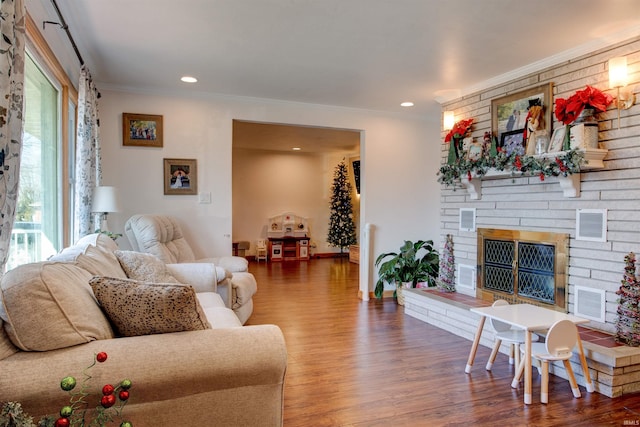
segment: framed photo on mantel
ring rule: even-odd
[[[531,102],[538,102],[543,108],[544,128],[538,130],[545,131],[549,136],[552,125],[552,105],[553,83],[549,83],[504,96],[491,101],[492,127],[493,134],[497,137],[498,141],[502,141],[503,134],[520,130],[524,130],[529,106]]]
[[[525,155],[525,148],[523,134],[523,130],[513,130],[515,131],[506,132],[502,133],[500,142],[499,146],[505,151],[508,156],[513,154],[520,155]]]
[[[136,114],[130,113],[123,113],[123,146],[163,147],[163,115],[158,115]]]

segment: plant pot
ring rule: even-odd
[[[458,160],[458,150],[457,146],[458,142],[456,139],[452,137],[450,142],[448,156],[447,160],[447,164],[452,165],[456,164]]]
[[[576,118],[574,122],[575,124],[588,122],[592,122],[596,121],[595,116],[594,118],[595,110],[596,109],[590,108],[584,108],[581,112]]]
[[[397,304],[401,306],[404,306],[404,300],[403,289],[400,285],[398,288],[397,286],[396,292]]]
[[[404,289],[407,289],[412,287],[412,282],[404,282],[399,286],[397,287],[396,291],[397,303],[402,306],[404,306],[404,292],[403,294]]]

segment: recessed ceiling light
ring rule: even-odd
[[[193,83],[197,82],[197,79],[195,77],[189,76],[183,76],[181,79],[181,81],[188,83]]]
[[[414,106],[414,103],[409,101],[405,102],[402,102],[400,105],[403,107],[410,107]]]
[[[293,147],[292,150],[295,151],[301,151],[301,148],[299,147]]]

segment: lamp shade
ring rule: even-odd
[[[94,190],[92,205],[92,212],[106,213],[111,212],[120,212],[120,207],[116,188],[112,186],[97,186]]]
[[[627,72],[627,57],[615,57],[610,59],[608,64],[609,70],[609,84],[610,88],[617,88],[626,86],[628,77]]]
[[[443,129],[446,130],[450,130],[453,128],[455,119],[454,118],[454,112],[452,111],[444,111],[443,118]]]

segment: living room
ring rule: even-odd
[[[440,248],[447,233],[455,234],[458,263],[474,266],[477,250],[475,232],[458,230],[459,208],[476,208],[478,227],[505,226],[551,230],[574,234],[576,209],[608,209],[609,229],[607,242],[573,241],[569,285],[583,284],[606,293],[605,320],[593,323],[597,329],[613,332],[616,291],[623,273],[625,253],[636,250],[639,239],[638,198],[638,105],[619,111],[612,107],[601,115],[600,141],[608,150],[604,171],[583,172],[580,198],[565,198],[557,194],[558,178],[550,177],[543,184],[530,179],[512,184],[509,179],[481,183],[483,194],[477,201],[457,187],[455,191],[438,183],[437,171],[446,160],[448,145],[443,143],[442,112],[453,109],[457,119],[474,118],[473,136],[479,140],[491,126],[491,100],[551,81],[554,98],[566,97],[588,84],[615,94],[608,86],[606,65],[611,56],[624,56],[628,59],[633,91],[637,92],[639,43],[635,22],[604,35],[588,36],[586,41],[558,51],[550,51],[548,57],[518,64],[467,86],[455,96],[443,96],[436,103],[433,92],[428,93],[429,115],[422,110],[387,110],[334,104],[270,98],[257,93],[206,92],[195,89],[144,85],[148,73],[133,63],[127,65],[137,70],[139,80],[126,85],[98,80],[101,148],[102,152],[102,183],[119,189],[123,210],[108,214],[110,229],[121,233],[132,214],[159,213],[178,217],[198,257],[231,253],[232,242],[242,235],[233,219],[245,203],[234,196],[233,120],[355,130],[361,133],[360,155],[363,163],[360,202],[360,240],[367,224],[372,227],[360,262],[358,294],[365,300],[370,299],[377,276],[372,263],[378,253],[396,250],[404,239],[433,239]],[[72,80],[77,82],[78,62],[62,29],[42,21],[59,21],[48,0],[30,1],[26,6],[40,32]],[[122,121],[123,112],[163,116],[164,147],[123,147]],[[198,160],[198,195],[178,196],[163,194],[163,160],[171,157]],[[87,6],[62,4],[72,32],[95,75],[101,75],[101,51],[85,47],[82,32],[109,25],[95,15],[81,16]],[[635,16],[636,10],[633,2],[619,2],[619,15]],[[293,66],[275,54],[281,60],[273,68]],[[589,14],[585,8],[574,3],[575,12]],[[507,47],[513,51],[527,49],[524,44]],[[131,248],[123,237],[118,242],[123,249]],[[163,55],[163,49],[139,55]],[[262,237],[251,231],[246,239]],[[250,74],[249,80],[259,80],[259,74]],[[457,83],[447,81],[442,90]],[[263,212],[258,220],[266,223]],[[211,202],[200,201],[200,194]],[[174,62],[169,54],[165,62]],[[568,305],[573,310],[573,296]],[[67,235],[65,245],[72,243]]]
[[[405,239],[429,238],[438,241],[442,235],[441,206],[433,201],[439,199],[441,188],[436,176],[445,148],[440,142],[443,134],[439,107],[437,116],[423,117],[413,113],[391,114],[374,111],[276,101],[265,99],[200,93],[191,89],[182,93],[164,93],[136,87],[116,88],[104,84],[100,89],[100,113],[103,166],[103,184],[118,187],[124,204],[122,212],[112,213],[109,220],[113,230],[123,230],[125,221],[133,214],[144,212],[160,212],[181,217],[190,227],[185,231],[199,255],[229,253],[232,238],[233,203],[232,198],[232,123],[233,119],[269,123],[282,123],[359,130],[364,134],[361,149],[363,165],[361,203],[361,225],[370,224],[375,228],[371,250],[373,254],[393,250]],[[163,196],[162,191],[162,158],[199,158],[199,190],[211,195],[212,204],[202,204],[194,197]],[[128,147],[122,146],[121,122],[123,111],[163,115],[166,145],[163,149]],[[69,43],[58,28],[48,25],[42,34],[61,59],[71,74],[77,73],[77,60],[70,51]],[[48,1],[29,4],[29,9],[39,22],[57,19]],[[367,294],[374,279],[372,271],[363,265],[361,269],[361,290]],[[397,211],[390,206],[402,207],[402,221],[397,221]],[[484,114],[475,120],[486,120]]]

